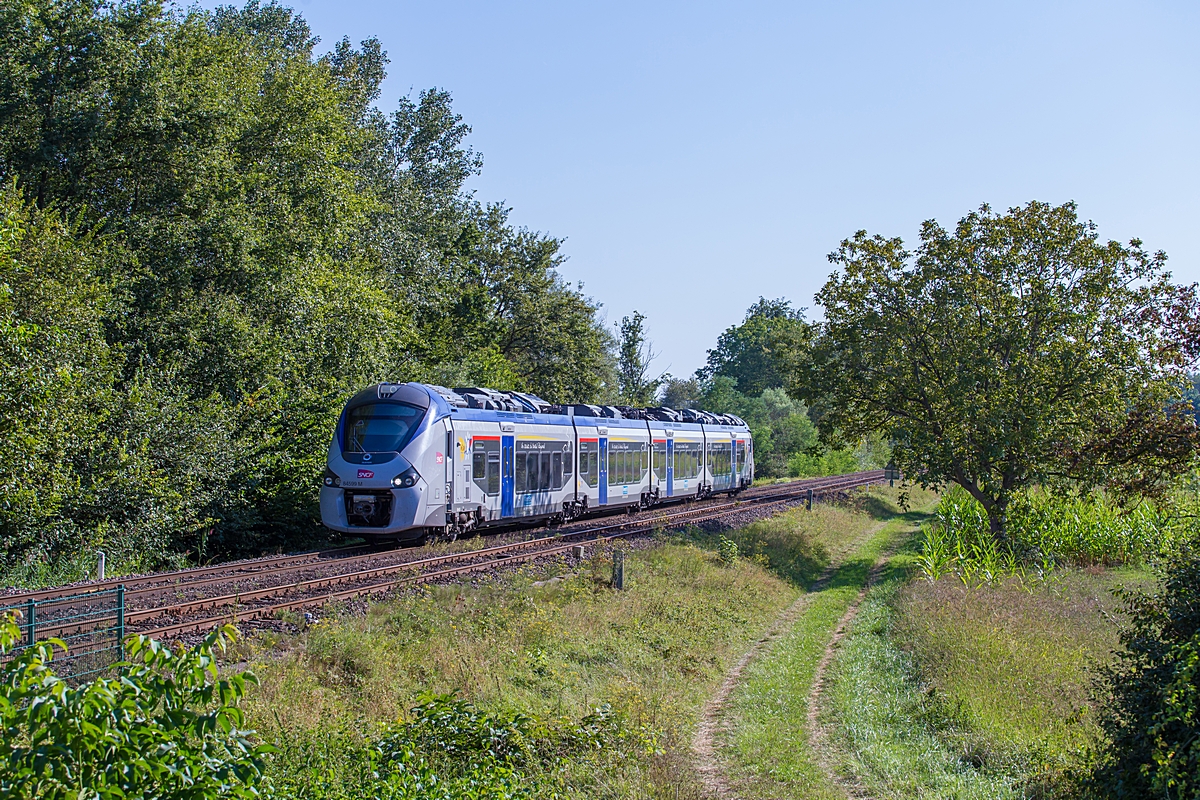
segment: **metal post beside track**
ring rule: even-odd
[[[27,602],[26,609],[26,617],[28,626],[27,633],[27,642],[28,646],[33,646],[36,641],[36,601],[31,599]]]
[[[123,583],[117,586],[116,615],[116,629],[118,657],[118,661],[124,661],[125,615],[125,587]]]

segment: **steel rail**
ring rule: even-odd
[[[448,560],[481,555],[488,552],[495,554],[547,543],[528,552],[517,552],[497,558],[480,560],[474,563],[412,575],[394,577],[383,582],[243,609],[235,608],[232,612],[200,619],[187,620],[143,631],[146,635],[166,637],[205,630],[224,622],[255,619],[285,611],[387,592],[399,587],[419,584],[493,568],[566,552],[577,546],[579,542],[559,543],[567,536],[555,536],[463,553],[424,559],[423,563],[433,566]],[[592,529],[586,533],[634,524],[638,527],[604,536],[591,536],[589,542],[629,537],[658,530],[674,518],[687,516],[710,520],[744,508],[747,503],[740,501],[719,506],[680,512],[650,520]],[[754,503],[752,507],[780,503],[806,495],[812,489],[814,496],[865,486],[884,481],[882,470],[849,477],[840,476],[817,486],[807,485],[803,489]],[[313,589],[348,581],[331,578],[307,582]],[[253,599],[272,596],[264,590]],[[156,616],[165,616],[171,609],[164,609]],[[581,530],[570,538],[585,534]],[[395,568],[389,574],[404,570]],[[250,599],[248,594],[240,599]]]
[[[707,504],[658,515],[648,519],[631,520],[591,527],[523,541],[506,543],[478,549],[445,554],[395,563],[349,573],[337,573],[304,580],[187,601],[181,601],[139,610],[126,610],[126,624],[140,622],[162,616],[185,614],[295,592],[302,592],[343,583],[368,580],[409,570],[426,568],[459,561],[494,558],[507,553],[542,547],[546,543],[581,538],[596,538],[604,532],[637,526],[659,527],[673,521],[678,523],[692,517],[709,517],[739,508],[784,501],[806,495],[808,491],[822,492],[842,487],[847,481],[861,486],[865,475],[870,480],[878,477],[876,472],[848,476],[835,476],[808,482],[800,489],[794,489],[794,484],[788,484],[790,491],[715,504]],[[85,622],[74,625],[54,624],[57,620],[49,620],[41,627],[44,632],[65,635],[88,631]],[[158,587],[136,590],[141,594],[163,591]],[[199,584],[187,584],[178,588],[189,588]],[[484,560],[488,566],[497,562]]]
[[[371,548],[365,544],[345,547],[276,556],[201,567],[76,584],[24,593],[0,596],[0,603],[11,604],[51,601],[77,594],[125,586],[127,598],[232,582],[245,578],[255,578],[320,566],[325,562],[348,564],[385,557],[387,552],[402,552],[400,548],[390,551],[376,551],[355,555],[349,553]],[[771,485],[804,488],[848,476],[830,476]],[[760,487],[754,492],[769,491],[768,487]],[[744,499],[749,500],[759,495],[755,494]]]
[[[502,555],[537,548],[539,555],[547,542],[560,542],[582,538],[595,539],[605,532],[636,526],[636,530],[648,530],[671,523],[678,524],[690,517],[712,518],[736,509],[780,502],[804,496],[811,490],[815,495],[880,482],[884,479],[883,471],[877,470],[842,476],[832,476],[775,485],[771,488],[787,487],[787,491],[753,496],[718,504],[709,503],[655,516],[649,519],[631,520],[596,526],[482,548],[399,562],[352,572],[345,572],[217,596],[173,603],[139,610],[126,610],[126,623],[136,623],[164,616],[173,616],[296,592],[306,592],[328,586],[372,579],[464,560],[481,561],[479,568],[491,567],[508,556]],[[245,573],[235,569],[235,574],[191,583],[147,587],[130,591],[127,587],[125,595],[159,593],[290,571],[308,566],[320,566],[322,561],[331,566],[358,561],[366,556],[310,562],[306,564]],[[41,630],[48,634],[67,635],[85,632],[91,628],[82,623],[71,625],[48,619]]]

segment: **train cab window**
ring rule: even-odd
[[[425,414],[425,410],[404,404],[392,402],[381,402],[361,405],[346,412],[342,440],[342,450],[347,453],[370,452],[399,452],[408,442],[412,434]]]

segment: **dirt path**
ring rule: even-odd
[[[830,779],[851,797],[866,800],[869,796],[861,785],[848,781],[834,769],[829,758],[827,726],[820,724],[821,701],[829,667],[835,655],[838,646],[856,617],[861,604],[870,588],[876,583],[894,552],[894,548],[888,548],[873,565],[861,590],[839,621],[833,635],[827,644],[815,671],[811,690],[808,698],[807,729],[810,746],[820,765],[824,768]]]
[[[808,590],[777,616],[767,630],[729,671],[715,693],[704,707],[692,747],[696,765],[706,796],[718,800],[734,800],[737,796],[729,782],[719,752],[718,734],[724,730],[724,707],[747,665],[771,643],[794,625],[813,597],[825,588],[844,562],[840,561],[826,567]],[[880,523],[861,536],[845,551],[848,553],[878,534],[888,523]],[[832,650],[828,650],[821,663],[823,669]],[[861,593],[854,605],[855,610],[862,598]]]

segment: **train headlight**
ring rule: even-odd
[[[335,473],[327,467],[323,477],[323,482],[326,487],[341,487],[341,478]]]
[[[392,479],[392,485],[397,488],[410,488],[416,485],[420,477],[415,468],[410,467]]]

